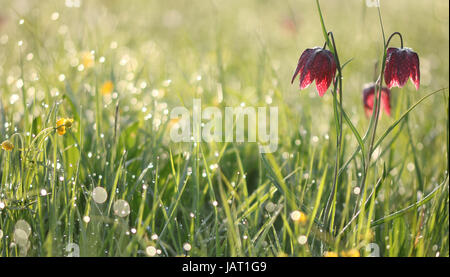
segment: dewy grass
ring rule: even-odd
[[[0,257],[29,256],[257,256],[292,257],[327,256],[449,256],[448,101],[448,23],[448,1],[416,1],[412,6],[404,0],[383,2],[382,10],[366,1],[295,1],[288,4],[254,1],[230,1],[210,4],[185,2],[137,1],[131,6],[125,1],[104,2],[83,0],[79,7],[70,1],[28,1],[22,6],[13,1],[0,0],[0,204]],[[224,111],[226,107],[278,107],[278,135],[276,151],[261,152],[257,142],[249,142],[248,138],[256,128],[265,127],[257,120],[244,126],[244,141],[236,142],[234,135],[229,141],[201,140],[173,141],[169,133],[180,121],[170,117],[170,111],[180,106],[193,113],[193,99],[201,100],[200,109],[211,107]],[[379,94],[384,81],[389,35],[397,31],[402,34],[404,46],[413,47],[420,60],[420,89],[416,91],[417,78],[400,88],[391,87],[391,116],[380,114],[380,102],[374,97],[372,118],[366,118],[363,102],[363,86],[371,80],[374,63],[378,60],[375,94]],[[313,85],[302,90],[289,83],[302,50],[316,45],[325,57],[341,61],[327,87],[319,86],[321,98]],[[401,42],[396,40],[396,55],[403,55]],[[234,119],[231,132],[241,126]]]

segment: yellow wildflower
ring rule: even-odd
[[[81,62],[84,67],[85,68],[89,68],[93,66],[94,64],[94,56],[92,52],[83,52],[81,56]]]
[[[351,249],[347,251],[342,251],[341,254],[342,257],[360,257],[360,252],[356,249]]]
[[[66,132],[66,128],[71,128],[72,125],[74,120],[73,119],[65,118],[60,118],[56,123],[56,129],[59,135],[61,136],[65,134]]]
[[[331,251],[327,251],[324,253],[324,257],[338,257],[338,254],[335,252]]]
[[[1,144],[1,148],[6,151],[10,151],[14,149],[14,146],[11,141],[7,140],[3,141]]]
[[[112,81],[106,81],[102,86],[100,90],[100,91],[103,95],[107,95],[111,94],[114,88],[114,85]]]

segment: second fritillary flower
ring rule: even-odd
[[[292,79],[291,84],[295,79],[297,75],[299,75],[300,89],[305,89],[314,81],[316,82],[316,86],[319,96],[323,96],[331,84],[335,76],[336,72],[336,64],[335,59],[332,53],[325,49],[318,47],[306,49],[302,54],[299,59],[297,67]]]
[[[418,90],[420,85],[420,77],[419,58],[417,54],[409,48],[404,48],[388,48],[386,54],[386,64],[385,68],[384,77],[386,84],[388,88],[397,87],[403,87],[406,83],[410,77],[415,86],[416,90]]]

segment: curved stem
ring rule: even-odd
[[[391,39],[396,35],[398,35],[400,39],[401,48],[403,48],[403,40],[402,36],[400,32],[395,32],[391,34],[386,43],[385,49],[387,49]]]
[[[326,204],[324,216],[325,220],[324,224],[328,224],[329,215],[331,207],[331,203],[332,203],[335,197],[337,187],[339,163],[342,141],[343,117],[342,110],[339,114],[339,118],[336,123],[337,125],[337,132],[338,130],[336,145],[336,158],[335,163],[333,183],[332,190],[330,194]],[[333,97],[336,97],[336,93],[339,92],[339,101],[338,105],[340,105],[341,110],[343,109],[342,104],[342,70],[339,59],[333,33],[328,31],[327,36],[331,37],[331,41],[334,52],[333,54],[335,58],[338,74],[334,83]],[[334,112],[338,112],[336,108]]]
[[[378,122],[379,120],[380,106],[381,108],[380,102],[382,87],[383,80],[386,62],[386,52],[389,46],[391,40],[395,35],[399,36],[401,43],[401,48],[403,48],[403,42],[402,35],[398,32],[393,32],[389,37],[384,47],[382,63],[380,75],[378,79],[375,83],[375,87],[376,95],[374,103],[375,106],[373,114],[373,130],[371,134],[368,151],[367,158],[365,165],[361,182],[361,190],[363,193],[363,197],[364,197],[366,189],[365,185],[372,155]],[[361,205],[359,205],[361,195],[359,195],[354,210],[354,214],[356,214],[357,208]],[[371,126],[368,127],[371,128]]]

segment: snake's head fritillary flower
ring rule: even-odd
[[[318,47],[307,49],[303,52],[299,59],[297,67],[292,79],[291,84],[295,79],[297,75],[299,75],[300,85],[300,89],[304,89],[308,87],[313,81],[316,81],[316,86],[319,96],[323,96],[331,84],[335,76],[336,70],[336,64],[335,59],[332,53],[325,49]]]
[[[368,86],[363,90],[363,102],[366,115],[369,117],[372,115],[374,104],[375,97],[375,93],[376,85],[372,84]],[[390,90],[386,87],[382,87],[381,92],[381,104],[383,107],[386,114],[390,116],[391,111],[390,98]]]
[[[3,141],[1,144],[1,148],[6,151],[10,151],[14,149],[14,145],[11,141],[7,140]]]
[[[71,128],[74,120],[73,119],[65,118],[60,118],[56,123],[56,127],[57,133],[61,136],[65,134],[66,132],[66,128]]]
[[[410,77],[415,86],[416,90],[418,90],[420,85],[420,77],[419,58],[417,54],[409,48],[388,48],[386,54],[386,62],[384,76],[386,84],[388,88],[397,87],[403,87],[406,83]]]

